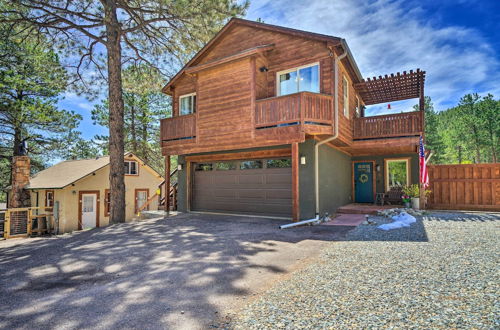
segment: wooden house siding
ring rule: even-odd
[[[302,33],[286,33],[278,29],[260,28],[250,21],[244,24],[235,24],[230,27],[189,63],[174,80],[163,89],[173,97],[173,119],[163,119],[161,125],[162,151],[163,155],[174,155],[280,145],[304,141],[309,138],[324,138],[334,134],[335,120],[333,116],[334,102],[337,102],[339,135],[331,144],[353,155],[364,150],[363,142],[353,140],[354,121],[358,97],[362,105],[363,101],[354,87],[360,78],[353,73],[353,65],[347,57],[338,62],[338,92],[335,96],[334,75],[335,55],[340,56],[339,39],[315,37]],[[289,95],[287,99],[269,100],[277,96],[277,72],[319,62],[319,92],[315,95]],[[179,118],[179,97],[193,92],[197,94],[197,113],[187,120]],[[348,82],[349,116],[344,116],[343,80],[345,76]],[[270,112],[278,103],[284,106],[293,105],[293,109],[281,109],[271,116]],[[401,145],[402,151],[410,151],[415,142],[413,138],[410,145]],[[260,115],[263,122],[256,123],[255,117]],[[390,136],[404,137],[399,131]],[[327,105],[325,95],[330,97],[331,105]],[[398,141],[392,140],[392,144],[398,146]],[[196,127],[185,127],[191,123]],[[310,118],[307,111],[314,115]],[[359,141],[360,132],[356,132]],[[381,145],[373,140],[374,145]],[[303,100],[309,104],[303,105]]]

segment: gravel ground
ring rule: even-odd
[[[236,329],[295,328],[478,328],[492,329],[500,327],[499,314],[500,273],[499,268],[499,234],[500,214],[487,213],[448,213],[434,212],[423,217],[410,227],[385,232],[372,225],[361,225],[348,234],[346,241],[330,243],[315,263],[287,277],[243,309],[229,326]],[[379,224],[389,222],[382,217],[371,217]]]

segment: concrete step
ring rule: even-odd
[[[146,219],[161,218],[166,216],[167,214],[168,213],[162,210],[152,210],[150,211],[142,211],[141,214],[141,219]]]
[[[376,215],[377,211],[390,208],[397,208],[402,206],[394,205],[385,205],[383,206],[371,204],[365,204],[351,203],[353,204],[348,204],[341,207],[337,209],[337,213],[340,214],[363,214]]]

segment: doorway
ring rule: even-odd
[[[375,188],[373,171],[374,167],[374,161],[358,161],[353,163],[353,174],[354,196],[354,201],[358,203],[374,203],[374,188]]]
[[[143,188],[145,189],[135,189],[135,213],[138,213],[140,208],[145,204],[147,203],[149,196],[149,189]],[[148,210],[149,206],[148,208],[147,206],[145,210]]]
[[[79,191],[79,221],[78,226],[78,230],[99,227],[99,191]]]

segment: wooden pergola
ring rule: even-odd
[[[419,98],[419,106],[420,110],[424,110],[424,90],[425,72],[418,69],[414,73],[413,69],[408,72],[399,73],[376,77],[364,79],[359,83],[354,84],[355,88],[359,93],[364,102],[365,105],[370,105],[397,101],[415,98]]]

